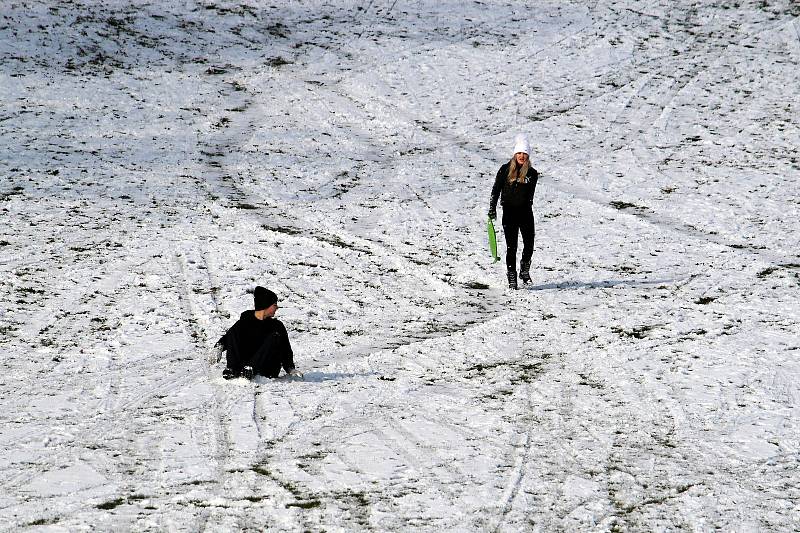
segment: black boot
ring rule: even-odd
[[[509,288],[515,290],[518,288],[517,283],[517,272],[512,269],[508,269],[507,274],[508,282],[509,284]]]
[[[530,284],[532,280],[531,279],[529,269],[530,271],[530,261],[520,263],[520,272],[519,276],[522,281],[524,285]]]

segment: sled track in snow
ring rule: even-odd
[[[213,395],[210,399],[214,404],[210,406],[212,414],[211,418],[214,422],[213,434],[215,438],[214,446],[217,450],[208,450],[206,459],[215,461],[215,487],[218,494],[222,496],[222,482],[227,474],[225,466],[230,454],[230,439],[226,428],[226,421],[222,411],[230,403],[229,399],[218,386],[212,384]],[[199,323],[197,305],[194,301],[191,289],[194,285],[190,279],[188,270],[183,256],[180,252],[175,255],[175,265],[177,269],[175,281],[179,291],[178,296],[192,319],[186,321],[186,326],[189,330],[194,343],[194,349],[201,352],[209,350],[207,336],[197,325]],[[208,358],[204,358],[200,365],[201,373],[209,376],[214,369]],[[212,300],[215,306],[214,310],[219,316],[219,309],[216,305],[216,300]],[[204,514],[206,522],[208,518],[207,510]],[[205,530],[205,523],[201,529]],[[206,273],[210,275],[206,267]]]
[[[119,435],[117,460],[106,457],[102,452],[88,454],[87,462],[117,488],[116,494],[125,498],[131,495],[129,477],[125,472],[131,468],[134,460],[143,460],[148,473],[137,479],[137,485],[151,487],[160,485],[163,480],[156,480],[151,476],[160,475],[160,471],[152,467],[152,462],[158,462],[156,455],[164,452],[149,450],[150,456],[143,457],[138,439],[148,434],[150,427],[131,427],[125,414],[149,406],[156,406],[164,396],[202,378],[206,371],[202,368],[191,372],[159,374],[154,381],[149,381],[145,387],[120,386],[118,381],[111,382],[108,393],[98,406],[103,410],[87,419],[88,427],[81,429],[77,440],[84,443],[83,447],[92,446],[104,442],[107,435]],[[118,370],[113,366],[106,369],[107,374],[116,379],[122,376],[122,369],[130,376],[131,372],[141,376],[142,371],[160,365],[160,361],[150,356],[133,360],[130,365],[113,357],[108,362],[112,365],[124,363]],[[80,508],[93,504],[89,502],[70,502],[62,501],[55,505],[61,515],[72,515]],[[48,455],[48,463],[58,465],[70,457],[73,452],[69,447],[58,447]],[[4,487],[17,488],[41,473],[28,472],[4,481]],[[66,497],[57,495],[50,499],[58,501]],[[127,438],[132,434],[137,435],[137,439]],[[198,428],[194,429],[193,435],[198,435]],[[224,450],[228,446],[217,446]],[[202,449],[202,442],[197,445]]]
[[[46,471],[51,471],[58,465],[63,464],[75,449],[69,444],[76,444],[87,450],[103,450],[109,435],[126,435],[126,428],[123,422],[126,412],[155,404],[165,390],[174,390],[198,379],[198,373],[177,374],[154,372],[156,378],[143,386],[127,384],[124,380],[132,375],[143,375],[156,368],[161,369],[161,361],[153,358],[151,354],[131,360],[125,359],[119,349],[110,343],[118,338],[113,335],[106,343],[90,350],[90,353],[101,352],[108,354],[107,367],[98,370],[105,375],[101,380],[104,390],[103,396],[86,402],[80,413],[82,417],[77,429],[69,426],[64,434],[55,441],[57,445],[48,447],[43,465],[50,466]],[[94,467],[109,480],[115,482],[122,487],[126,486],[125,477],[119,474],[120,468],[100,452],[89,454],[86,462],[90,467]],[[43,474],[46,470],[28,468],[3,479],[2,487],[18,492],[22,486]],[[60,380],[68,380],[64,390],[86,392],[84,385],[86,381],[81,367],[78,373],[73,373],[74,367],[70,366],[67,373],[60,373],[56,368],[57,362],[47,372],[59,375]],[[28,441],[43,441],[50,438],[54,430],[48,426],[35,426],[15,435],[18,442],[22,438]],[[136,270],[127,265],[105,273],[96,280],[99,285],[117,277],[117,271]],[[69,305],[60,302],[80,301],[74,290],[59,296],[57,308],[68,309]],[[72,413],[66,413],[51,421],[58,424],[69,419]],[[119,320],[117,311],[110,310],[111,323]],[[77,294],[90,294],[90,289],[82,289]],[[128,288],[125,280],[116,284]],[[136,453],[125,453],[122,460]],[[177,352],[166,353],[167,359]],[[47,321],[37,319],[34,324]]]
[[[118,461],[124,462],[133,457],[138,457],[140,450],[135,447],[135,441],[125,439],[125,435],[132,430],[126,421],[126,412],[149,405],[162,396],[164,390],[174,390],[197,379],[200,374],[193,373],[176,377],[170,377],[162,379],[144,389],[138,388],[124,400],[120,396],[123,392],[122,387],[112,385],[109,390],[112,395],[103,399],[103,410],[85,420],[79,430],[72,428],[73,442],[86,449],[96,449],[97,443],[104,443],[110,435],[121,435],[120,439],[123,443],[123,448],[117,456],[119,460],[115,461],[101,453],[88,454],[86,463],[94,468],[108,480],[104,485],[110,482],[121,489],[117,494],[127,495],[131,493],[125,487],[129,486],[126,475],[122,473],[126,468],[121,468]],[[46,470],[25,470],[3,480],[3,489],[16,493],[23,486],[42,474],[66,463],[74,454],[73,447],[66,442],[48,450],[45,464],[51,467]],[[84,501],[74,501],[71,494],[58,494],[48,497],[49,501],[59,502],[51,507],[59,509],[59,513],[68,515],[79,509],[94,504]],[[37,432],[41,439],[50,434],[51,430],[41,433],[36,430],[30,430],[27,437],[37,438]],[[96,487],[91,486],[79,491],[89,492]]]
[[[513,506],[521,487],[523,479],[529,464],[532,444],[532,433],[535,427],[531,424],[528,424],[524,436],[524,440],[520,445],[521,451],[518,450],[514,468],[508,479],[502,498],[499,512],[496,518],[496,525],[491,529],[495,533],[499,533],[507,517]],[[532,402],[530,390],[531,385],[527,383],[526,388],[527,410],[531,411]]]
[[[248,383],[245,387],[230,387],[230,382],[219,385],[212,383],[212,395],[216,440],[215,445],[216,453],[210,453],[205,459],[213,459],[216,464],[216,473],[213,482],[214,492],[217,497],[228,500],[232,497],[225,493],[226,480],[232,477],[238,479],[251,469],[263,473],[248,482],[251,497],[259,498],[265,491],[264,480],[268,480],[267,486],[279,494],[287,494],[291,497],[297,497],[298,493],[288,490],[286,482],[281,481],[279,474],[273,473],[268,474],[263,465],[268,465],[274,448],[291,436],[299,425],[295,422],[289,425],[284,433],[272,439],[267,439],[264,423],[270,420],[269,412],[263,403],[270,396],[261,385]],[[185,258],[194,255],[194,251],[184,251],[175,256],[184,289],[181,298],[194,319],[187,321],[187,327],[193,330],[197,350],[207,350],[206,333],[199,328],[200,318],[203,314],[194,294],[201,294],[194,289],[214,284],[211,278],[213,273],[205,258],[194,259],[191,264],[200,265],[200,269],[189,269]],[[234,440],[240,431],[249,431],[249,427],[233,427],[238,422],[229,414],[231,410],[246,405],[251,405],[246,417],[256,434],[257,446],[251,450],[235,449]],[[204,519],[203,530],[215,531],[219,526],[216,520],[226,518],[235,520],[240,527],[250,527],[249,517],[223,513],[219,517],[200,507],[198,511]],[[206,360],[205,373],[209,376],[222,369],[216,362]],[[212,295],[210,299],[213,306],[212,312],[221,317],[216,297]],[[309,528],[313,525],[302,515],[297,517],[302,527]],[[196,271],[203,272],[199,280],[191,274]],[[239,479],[238,485],[246,483]]]

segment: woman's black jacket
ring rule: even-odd
[[[532,204],[539,173],[532,167],[529,168],[524,182],[515,181],[511,182],[508,181],[508,169],[510,162],[499,167],[491,193],[490,206],[490,213],[495,212],[497,203],[499,198],[504,209],[512,209],[524,207],[530,207]]]

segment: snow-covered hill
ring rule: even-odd
[[[800,428],[800,255],[797,181],[800,174],[800,6],[795,0],[538,2],[421,0],[102,2],[0,2],[0,450],[0,530],[271,531],[794,531],[800,529]],[[533,206],[538,226],[532,286],[512,293],[486,250],[485,222],[491,182],[520,131],[529,135],[541,177]],[[305,382],[224,380],[212,345],[247,307],[257,283],[276,291]]]

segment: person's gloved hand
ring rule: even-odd
[[[497,218],[496,208],[491,208],[488,213],[488,217],[494,220],[495,219]]]
[[[303,379],[303,373],[298,370],[295,368],[288,372],[288,375],[294,378]]]

